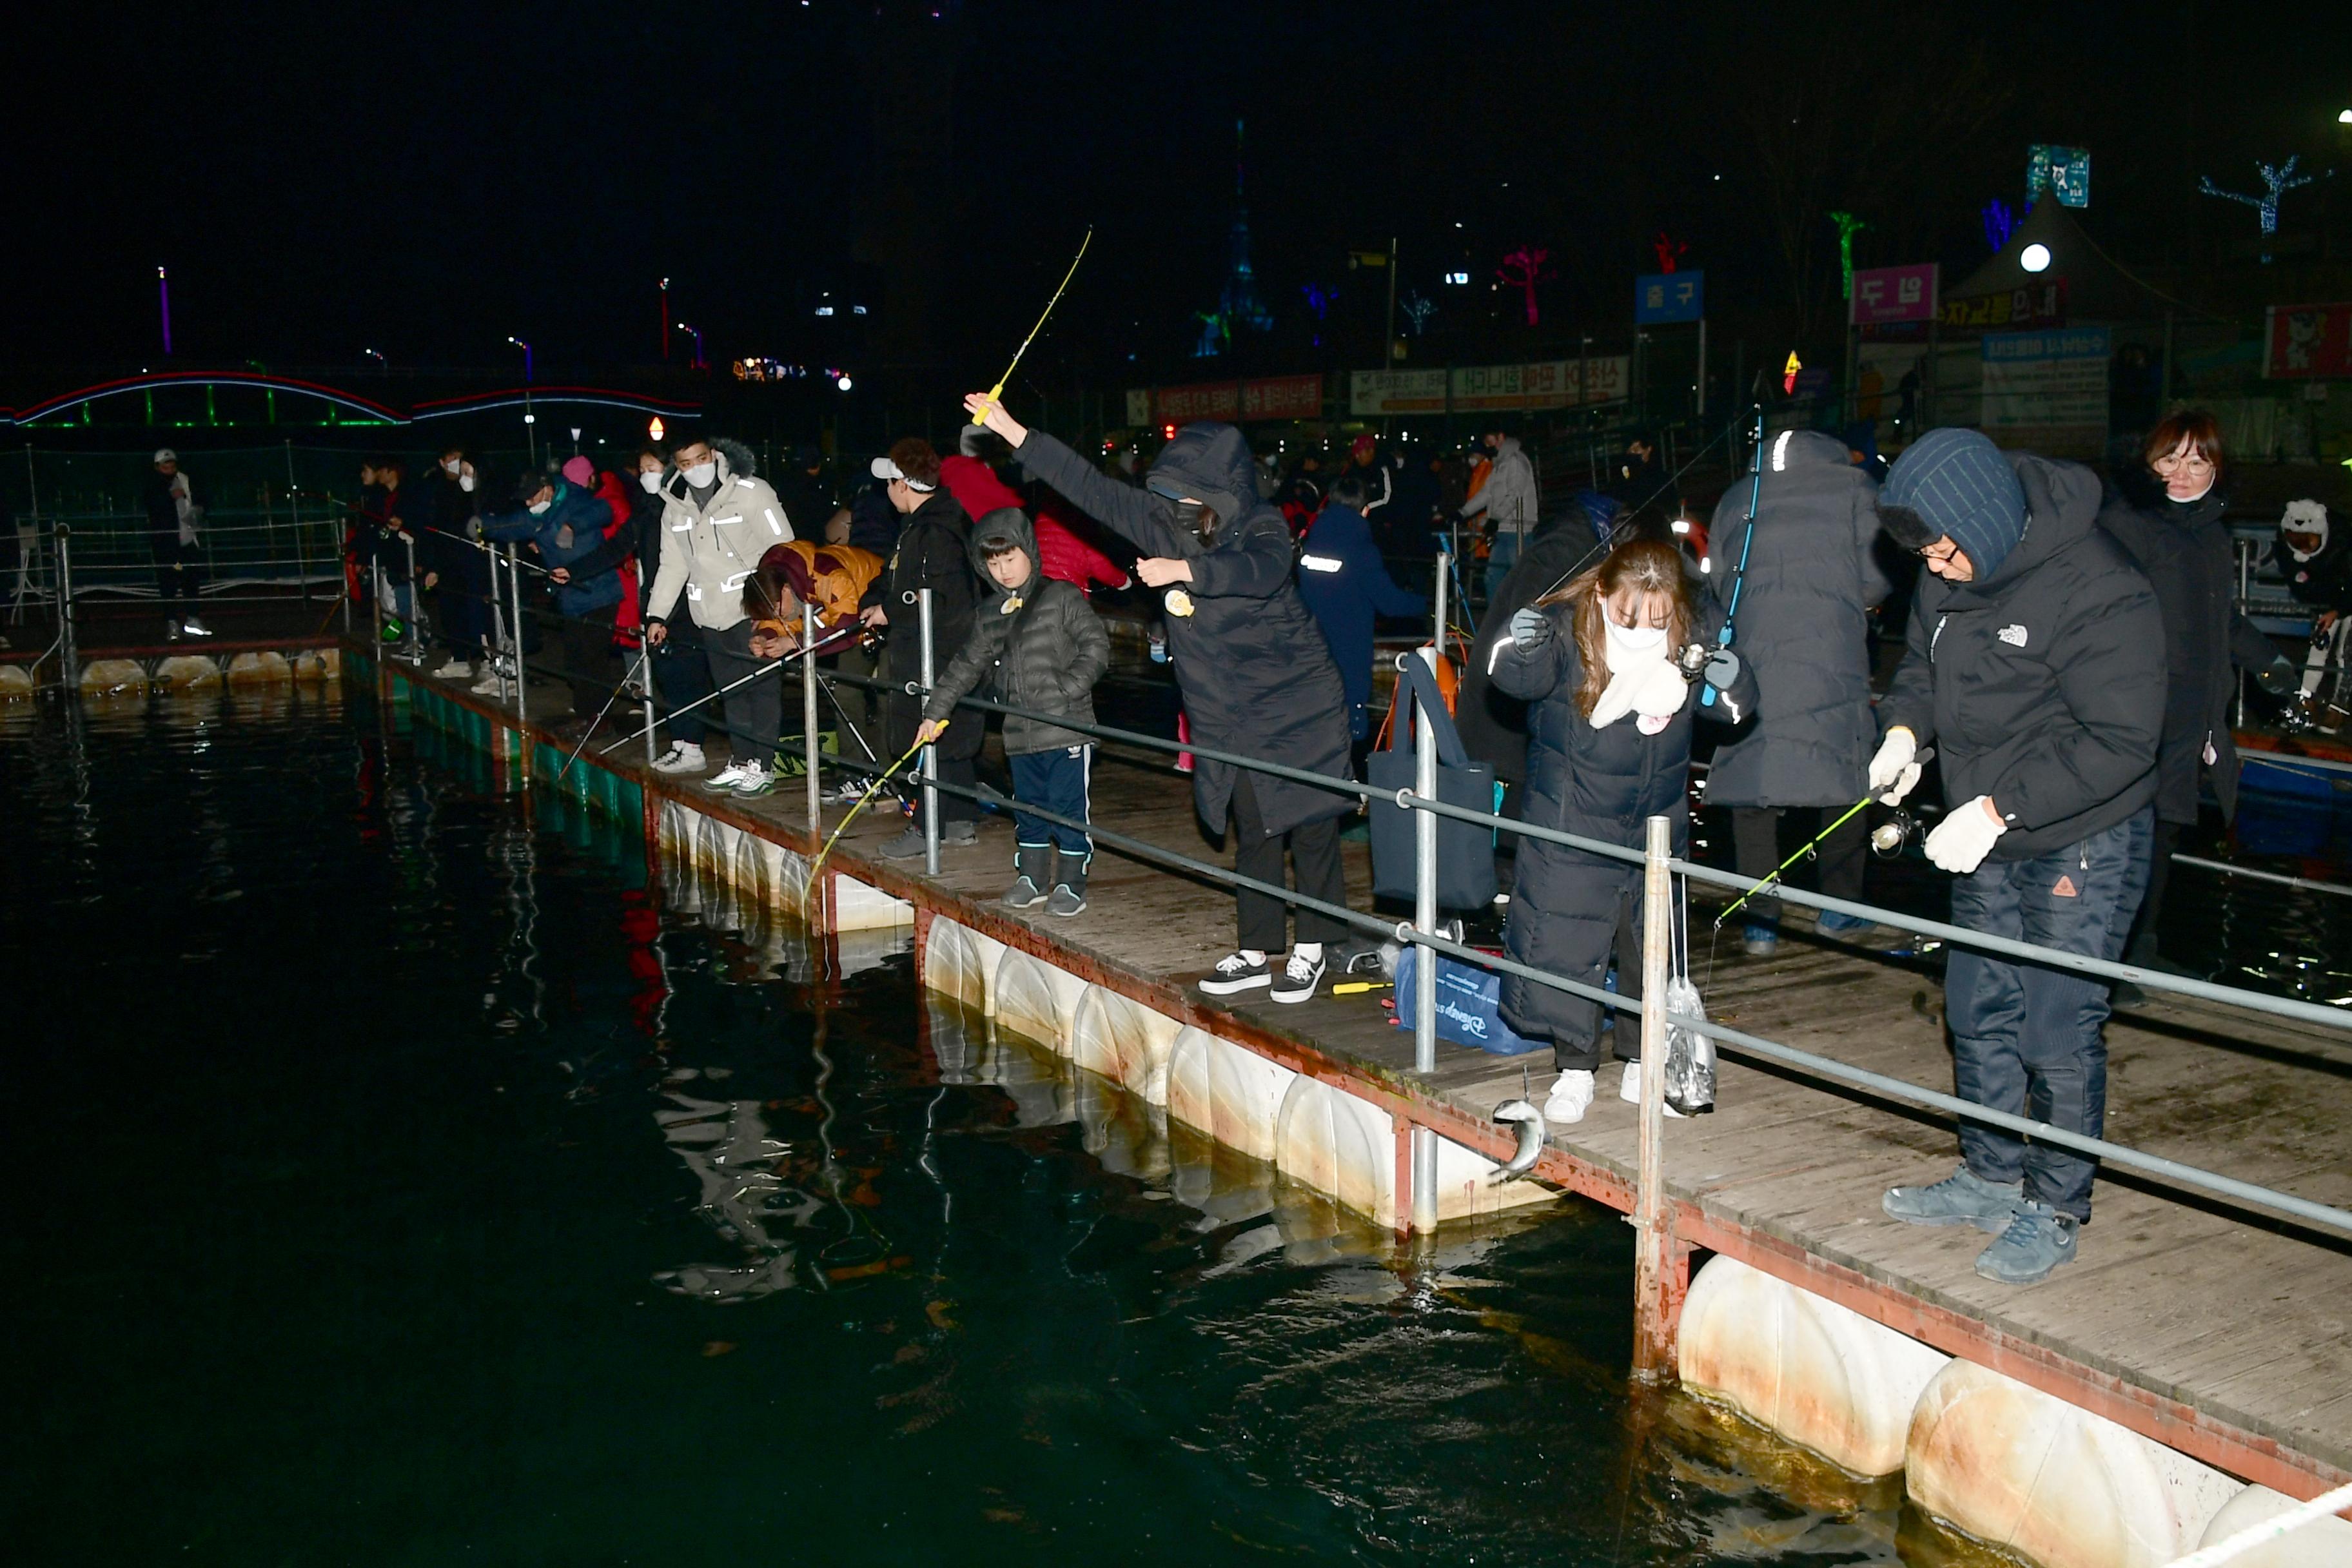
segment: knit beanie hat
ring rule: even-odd
[[[573,486],[584,489],[593,489],[594,486],[594,469],[592,461],[583,456],[576,455],[563,463],[561,471],[563,478]]]
[[[1980,431],[1940,427],[1925,434],[1895,461],[1878,495],[1877,509],[1887,531],[1906,549],[1921,550],[1948,535],[1969,559],[1977,582],[1990,579],[2022,539],[2028,516],[2023,490],[2007,458]]]

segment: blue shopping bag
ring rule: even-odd
[[[1544,1048],[1548,1042],[1528,1039],[1515,1033],[1498,1012],[1499,974],[1438,954],[1436,987],[1436,1026],[1439,1037],[1496,1055],[1516,1056]],[[1412,1028],[1417,1003],[1417,979],[1422,959],[1416,950],[1408,949],[1398,957],[1396,986],[1396,1017],[1400,1027]]]

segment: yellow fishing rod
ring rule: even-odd
[[[1032,331],[1020,345],[1004,373],[982,400],[981,406],[968,416],[973,424],[983,423],[991,408],[997,405],[1026,349],[1043,329],[1073,278],[1090,244],[1092,229],[1089,226],[1070,267]]]
[[[809,912],[822,867],[845,830],[896,772],[912,759],[926,742],[919,734],[917,741],[884,771],[876,776],[828,837],[810,867],[803,892],[803,913],[805,920]]]

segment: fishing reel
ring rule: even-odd
[[[886,626],[867,626],[861,631],[856,640],[858,647],[869,658],[878,658],[887,641],[887,629]]]
[[[1902,854],[1906,846],[1920,830],[1920,825],[1909,811],[1899,806],[1894,808],[1891,817],[1872,831],[1870,840],[1873,852],[1884,858],[1895,858]]]
[[[1686,682],[1696,682],[1701,679],[1707,664],[1713,658],[1716,650],[1705,643],[1695,640],[1684,646],[1673,656],[1673,662]]]

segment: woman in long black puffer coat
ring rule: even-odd
[[[1675,854],[1688,850],[1687,779],[1696,716],[1738,725],[1753,712],[1756,682],[1736,654],[1716,646],[1714,617],[1697,603],[1675,545],[1638,539],[1619,546],[1596,568],[1515,614],[1488,658],[1495,687],[1529,703],[1529,780],[1521,819],[1530,824],[1639,850],[1650,816],[1671,816]],[[1505,945],[1520,963],[1598,988],[1615,952],[1621,994],[1640,995],[1641,866],[1528,837],[1519,845]],[[1594,1095],[1600,1006],[1586,998],[1507,974],[1500,994],[1503,1016],[1522,1036],[1552,1039],[1559,1076],[1543,1108],[1547,1121],[1580,1121]],[[1629,1065],[1620,1095],[1635,1099],[1639,1078]],[[1713,707],[1702,707],[1701,682],[1718,692]],[[1619,1030],[1619,1055],[1631,1058],[1629,1030]],[[1703,660],[1698,680],[1685,679],[1685,667]]]
[[[992,401],[974,394],[966,410],[1012,446],[1024,469],[1141,551],[1135,575],[1162,594],[1168,647],[1194,743],[1342,779],[1349,776],[1349,703],[1322,633],[1294,586],[1290,533],[1280,513],[1257,496],[1251,453],[1236,426],[1207,423],[1185,426],[1154,459],[1141,489],[1115,482],[1053,437],[1027,429]],[[1336,819],[1354,810],[1358,797],[1200,758],[1193,772],[1196,809],[1213,833],[1234,822],[1236,872],[1278,887],[1285,882],[1285,850],[1295,863],[1297,892],[1339,907],[1346,902]],[[1237,947],[1200,983],[1204,993],[1221,996],[1265,988],[1274,1002],[1302,1003],[1313,995],[1325,970],[1324,945],[1348,934],[1339,921],[1302,906],[1296,913],[1297,942],[1285,963],[1268,964],[1286,935],[1286,906],[1271,896],[1237,888]]]

